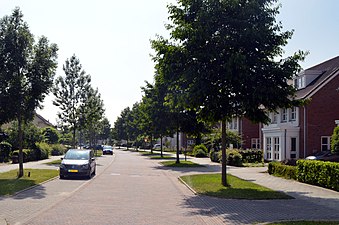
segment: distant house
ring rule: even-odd
[[[264,158],[268,160],[274,160],[281,161],[285,159],[294,159],[303,158],[318,151],[330,150],[330,138],[336,125],[335,121],[339,119],[339,56],[312,67],[301,72],[293,80],[293,85],[298,89],[297,94],[297,99],[309,100],[308,104],[302,107],[296,107],[288,109],[279,109],[277,113],[270,113],[271,123],[262,127],[262,138],[264,154]]]
[[[40,115],[36,113],[35,113],[32,123],[39,128],[51,127],[55,127],[54,125]],[[6,129],[10,127],[11,125],[11,123],[8,123],[1,126],[2,129]]]

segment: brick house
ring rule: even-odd
[[[256,124],[245,118],[240,118],[238,117],[233,119],[227,123],[227,129],[238,133],[241,137],[241,146],[233,146],[237,148],[239,148],[240,147],[244,149],[261,149],[261,125],[257,124]]]
[[[262,140],[264,152],[264,158],[268,160],[274,160],[281,161],[285,159],[294,159],[303,158],[316,152],[330,149],[330,138],[336,125],[336,122],[339,118],[339,56],[331,59],[303,71],[296,76],[293,80],[293,85],[298,89],[296,99],[302,99],[309,100],[309,103],[301,107],[296,107],[289,109],[280,109],[275,113],[270,113],[271,123],[262,127]]]

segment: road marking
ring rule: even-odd
[[[120,176],[120,174],[116,173],[112,173],[109,175],[116,176]]]

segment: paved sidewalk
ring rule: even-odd
[[[277,177],[272,176],[267,173],[267,167],[235,167],[227,166],[227,173],[234,175],[245,180],[250,181],[277,191],[283,192],[295,198],[290,200],[239,200],[219,199],[206,196],[197,195],[196,198],[205,203],[207,211],[211,210],[227,224],[247,224],[260,223],[289,220],[332,220],[339,221],[339,192],[334,191],[327,189]],[[193,169],[182,168],[178,168],[173,171],[173,176],[178,176],[194,174],[221,172],[221,164],[217,163],[211,162],[209,158],[200,158],[188,157],[186,159],[205,166],[205,167]]]
[[[56,160],[60,159],[63,156],[51,156],[49,157],[51,158],[42,160],[29,162],[24,163],[24,170],[25,168],[38,169],[50,169],[54,167],[50,165],[46,165],[46,163]],[[1,165],[0,166],[0,173],[20,168],[18,164],[3,164]],[[55,169],[58,169],[57,165],[56,167],[55,165]]]

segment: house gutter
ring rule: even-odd
[[[307,134],[306,129],[307,129],[306,124],[306,115],[307,117],[306,112],[306,106],[304,106],[304,158],[306,158],[306,136],[307,138],[306,132]]]
[[[284,145],[285,159],[287,159],[287,152],[286,154],[287,148],[287,139],[286,141],[287,137],[287,131],[285,128],[284,133]]]

